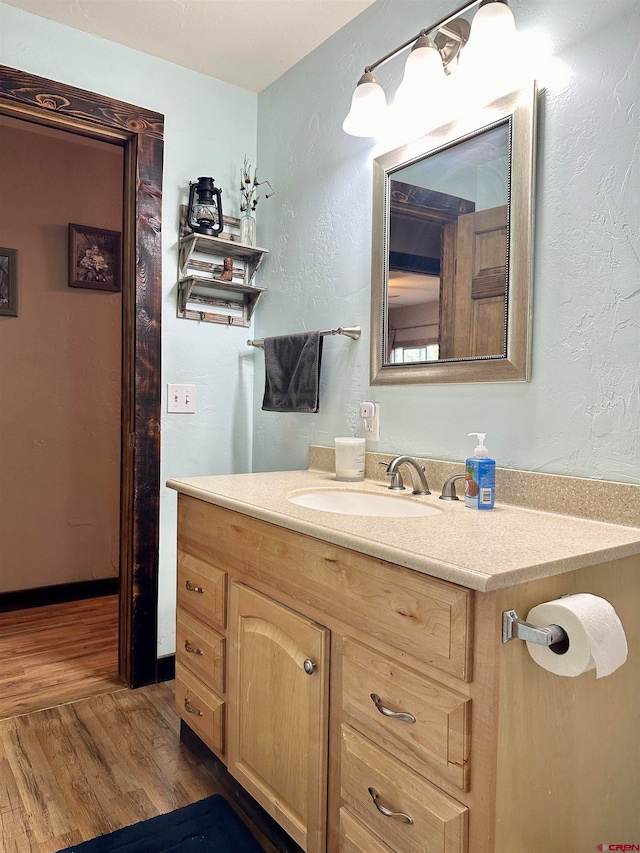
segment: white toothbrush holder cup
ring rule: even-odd
[[[346,437],[342,438],[335,438],[335,466],[336,480],[348,482],[356,482],[364,480],[365,462],[365,452],[366,440],[363,438],[357,438]]]

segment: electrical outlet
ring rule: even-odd
[[[376,403],[367,401],[360,404],[360,416],[363,420],[363,435],[368,441],[378,442],[380,439],[380,403]]]
[[[167,403],[167,411],[170,413],[195,413],[195,396],[196,386],[192,384],[168,384]]]

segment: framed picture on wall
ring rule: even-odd
[[[120,245],[121,237],[120,232],[69,223],[69,286],[74,287],[119,292],[121,288],[121,254]]]
[[[17,250],[13,249],[0,247],[0,315],[17,317]]]

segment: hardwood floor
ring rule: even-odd
[[[213,775],[180,741],[180,720],[174,708],[174,681],[133,690],[126,688],[117,675],[117,595],[102,598],[0,614],[0,853],[55,853],[67,847],[223,791]],[[278,852],[231,799],[231,804],[268,853]]]
[[[0,719],[51,707],[126,687],[118,676],[118,596],[114,595],[86,600],[0,613]]]
[[[128,689],[0,721],[0,850],[4,853],[54,853],[71,845],[188,804],[220,791],[213,777],[179,741],[179,720],[173,708],[173,681],[134,690]]]

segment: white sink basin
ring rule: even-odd
[[[410,499],[397,496],[342,490],[323,489],[293,495],[287,498],[290,502],[300,506],[322,511],[349,515],[364,516],[395,517],[422,517],[439,514],[439,510]]]

